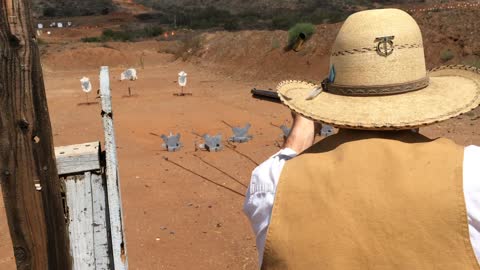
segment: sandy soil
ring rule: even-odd
[[[234,176],[247,186],[251,171],[257,166],[251,161],[228,149],[218,153],[195,151],[195,145],[202,141],[194,133],[222,134],[226,138],[231,136],[231,129],[221,121],[238,126],[251,122],[254,141],[237,146],[237,150],[248,155],[258,164],[277,151],[276,141],[281,141],[281,131],[271,124],[279,125],[290,122],[290,111],[282,105],[252,98],[249,91],[253,87],[266,89],[274,88],[281,78],[288,79],[303,77],[318,81],[329,67],[321,36],[308,47],[305,55],[283,55],[277,43],[284,44],[284,33],[267,34],[258,32],[256,37],[242,33],[207,36],[206,46],[188,63],[173,60],[173,56],[164,52],[169,43],[156,42],[92,45],[61,42],[77,40],[86,33],[79,30],[66,31],[51,37],[51,43],[42,57],[44,67],[48,101],[56,146],[103,140],[103,133],[99,105],[78,106],[87,99],[80,89],[79,79],[84,76],[91,77],[94,89],[98,88],[99,65],[111,65],[114,114],[120,164],[120,172],[130,269],[257,269],[255,239],[242,212],[243,197],[181,169],[165,161],[166,157],[218,183],[243,194],[247,189],[200,161],[196,155]],[[480,144],[479,120],[480,110],[425,129],[421,132],[432,137],[445,136],[463,145]],[[15,269],[13,255],[2,202],[0,199],[0,269]],[[166,134],[172,132],[182,134],[183,149],[177,153],[168,153],[161,148],[162,140],[149,133]],[[172,94],[179,90],[176,80],[179,70],[185,70],[189,75],[187,91],[194,92],[192,97],[176,97]],[[138,68],[139,80],[134,82],[118,82],[121,71],[130,66]],[[228,44],[248,40],[248,45],[229,50]],[[331,33],[323,38],[324,43],[333,42]],[[136,97],[126,97],[128,86]],[[329,29],[338,29],[338,24]],[[95,97],[91,94],[90,101]]]
[[[112,69],[114,114],[119,150],[120,170],[130,265],[132,269],[256,269],[255,240],[248,223],[242,212],[243,197],[205,181],[164,161],[161,157],[165,156],[221,184],[229,187],[243,194],[246,189],[200,161],[195,154],[234,176],[247,185],[250,173],[256,164],[228,149],[219,153],[195,152],[194,143],[201,140],[191,132],[212,134],[222,133],[225,138],[231,135],[230,129],[222,120],[233,125],[242,125],[248,122],[253,124],[252,133],[256,138],[250,143],[239,145],[237,149],[260,162],[276,151],[275,140],[280,140],[281,131],[269,123],[281,124],[289,119],[289,111],[281,105],[252,99],[249,93],[252,83],[233,80],[182,62],[169,62],[169,56],[159,55],[165,61],[139,71],[139,80],[135,82],[118,82],[121,69]],[[48,100],[53,129],[55,145],[66,145],[103,139],[99,105],[77,106],[87,98],[80,90],[79,78],[86,76],[92,78],[94,87],[98,87],[98,71],[94,69],[86,71],[45,72]],[[163,134],[180,132],[185,146],[180,153],[167,153],[161,148],[162,140],[150,133]],[[176,74],[183,69],[189,74],[189,90],[195,94],[191,97],[173,97],[173,93],[179,90],[176,81]],[[0,249],[0,269],[13,269],[12,255],[7,245],[1,244]],[[6,228],[4,216],[0,216],[0,242],[5,243]],[[126,98],[128,85],[137,97]]]
[[[139,80],[134,82],[118,82],[120,68],[112,69],[114,116],[118,139],[123,201],[129,257],[131,269],[256,269],[255,241],[247,220],[242,213],[243,197],[215,185],[163,161],[164,156],[242,194],[246,189],[200,161],[197,155],[234,176],[244,183],[248,184],[250,172],[256,164],[228,149],[219,153],[195,152],[194,143],[201,140],[191,132],[216,134],[221,133],[226,137],[231,135],[230,129],[222,120],[233,125],[242,125],[249,121],[253,125],[252,133],[255,137],[251,143],[239,145],[237,149],[260,162],[278,150],[274,141],[280,141],[280,130],[270,123],[279,125],[289,121],[289,110],[281,105],[251,98],[249,91],[253,84],[265,88],[275,83],[266,81],[252,82],[228,79],[212,70],[205,70],[179,61],[171,62],[171,56],[159,54],[157,58],[163,61],[139,70]],[[87,98],[79,89],[79,78],[86,75],[93,79],[94,87],[98,86],[98,71],[93,69],[86,71],[46,72],[46,87],[56,146],[102,140],[102,129],[99,105],[77,106]],[[463,116],[461,120],[452,121],[426,129],[425,133],[432,136],[446,135],[462,144],[480,144],[480,137],[477,132],[478,122],[473,114]],[[7,230],[3,211],[0,211],[0,269],[13,269],[13,258],[7,240]],[[149,133],[163,134],[180,132],[185,146],[179,153],[166,153],[161,146],[162,140]],[[173,93],[177,91],[176,73],[184,69],[189,75],[188,91],[195,93],[192,97],[173,97]],[[139,96],[126,98],[128,86]]]

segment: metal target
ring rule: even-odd
[[[249,128],[250,129],[252,124],[248,123],[247,124],[244,128],[238,127],[233,127],[232,130],[234,134],[235,135],[231,137],[230,136],[229,141],[234,142],[242,143],[250,141],[253,137],[254,136],[248,135]]]
[[[171,152],[175,152],[179,150],[183,146],[181,142],[180,141],[181,136],[180,134],[174,135],[171,132],[169,136],[163,135],[161,135],[161,137],[164,141],[164,144],[161,145],[168,151]]]
[[[182,71],[177,75],[179,76],[178,79],[178,83],[181,87],[185,87],[187,83],[187,73],[186,73],[183,71]]]
[[[203,136],[205,142],[204,145],[204,149],[209,151],[210,152],[217,152],[223,150],[224,147],[222,143],[222,135],[213,136],[209,136],[208,134]]]
[[[322,136],[327,137],[332,135],[335,134],[335,130],[334,127],[330,126],[331,125],[322,124],[321,135]]]
[[[129,80],[133,81],[138,79],[137,73],[136,69],[132,68],[130,68],[126,70],[121,74],[121,80]]]
[[[83,77],[80,81],[81,83],[82,91],[86,93],[88,93],[92,91],[92,86],[89,78],[85,77]]]
[[[279,129],[281,129],[283,133],[283,137],[286,138],[290,135],[291,131],[291,128],[286,127],[288,126],[283,125],[279,127],[281,128]]]

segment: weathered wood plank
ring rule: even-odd
[[[100,77],[100,93],[102,101],[102,115],[105,134],[106,165],[107,185],[107,197],[110,217],[109,218],[110,222],[114,267],[115,270],[121,270],[128,269],[128,265],[126,243],[124,235],[124,228],[120,189],[120,182],[118,170],[117,153],[116,148],[115,133],[113,124],[110,88],[109,69],[105,66],[101,68]]]
[[[18,269],[58,269],[67,270],[71,269],[71,260],[60,187],[53,149],[53,140],[38,49],[31,17],[30,0],[0,0],[0,179],[9,227]]]
[[[56,157],[57,167],[59,175],[71,174],[73,173],[78,174],[82,172],[99,170],[101,168],[100,159],[100,142],[92,142],[88,143],[73,145],[58,147],[55,148],[55,153]]]
[[[69,233],[71,244],[70,248],[73,256],[74,270],[111,270],[113,265],[111,255],[111,249],[108,236],[106,194],[104,179],[101,175],[89,172],[78,175],[72,175],[62,178],[64,182],[66,193],[66,200],[68,209]]]
[[[69,223],[68,227],[71,244],[71,251],[73,258],[73,270],[84,270],[95,269],[94,243],[93,226],[93,213],[92,198],[91,173],[87,171],[84,175],[74,176],[70,176],[65,179],[66,197],[68,211]]]
[[[100,175],[92,174],[91,182],[92,188],[93,217],[94,246],[95,257],[96,261],[96,270],[108,270],[112,269],[113,265],[112,248],[110,244],[108,232],[108,222],[107,207],[106,190],[105,179]]]

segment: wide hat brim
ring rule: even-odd
[[[278,85],[277,91],[281,101],[292,110],[312,120],[332,125],[341,128],[390,130],[415,128],[432,124],[458,116],[474,109],[480,105],[480,72],[478,68],[460,65],[444,66],[431,70],[428,74],[431,83],[425,88],[407,93],[383,96],[347,96],[329,93],[324,91],[312,99],[306,99],[318,85],[301,81],[284,81]]]

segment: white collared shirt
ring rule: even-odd
[[[286,148],[278,152],[256,168],[253,172],[250,185],[246,195],[244,207],[244,212],[250,220],[253,230],[256,236],[256,242],[259,258],[259,265],[261,265],[264,251],[266,238],[277,187],[281,173],[286,161],[298,155],[294,150]],[[474,146],[465,147],[463,166],[463,188],[467,211],[470,237],[471,243],[477,259],[480,263],[480,147]]]

